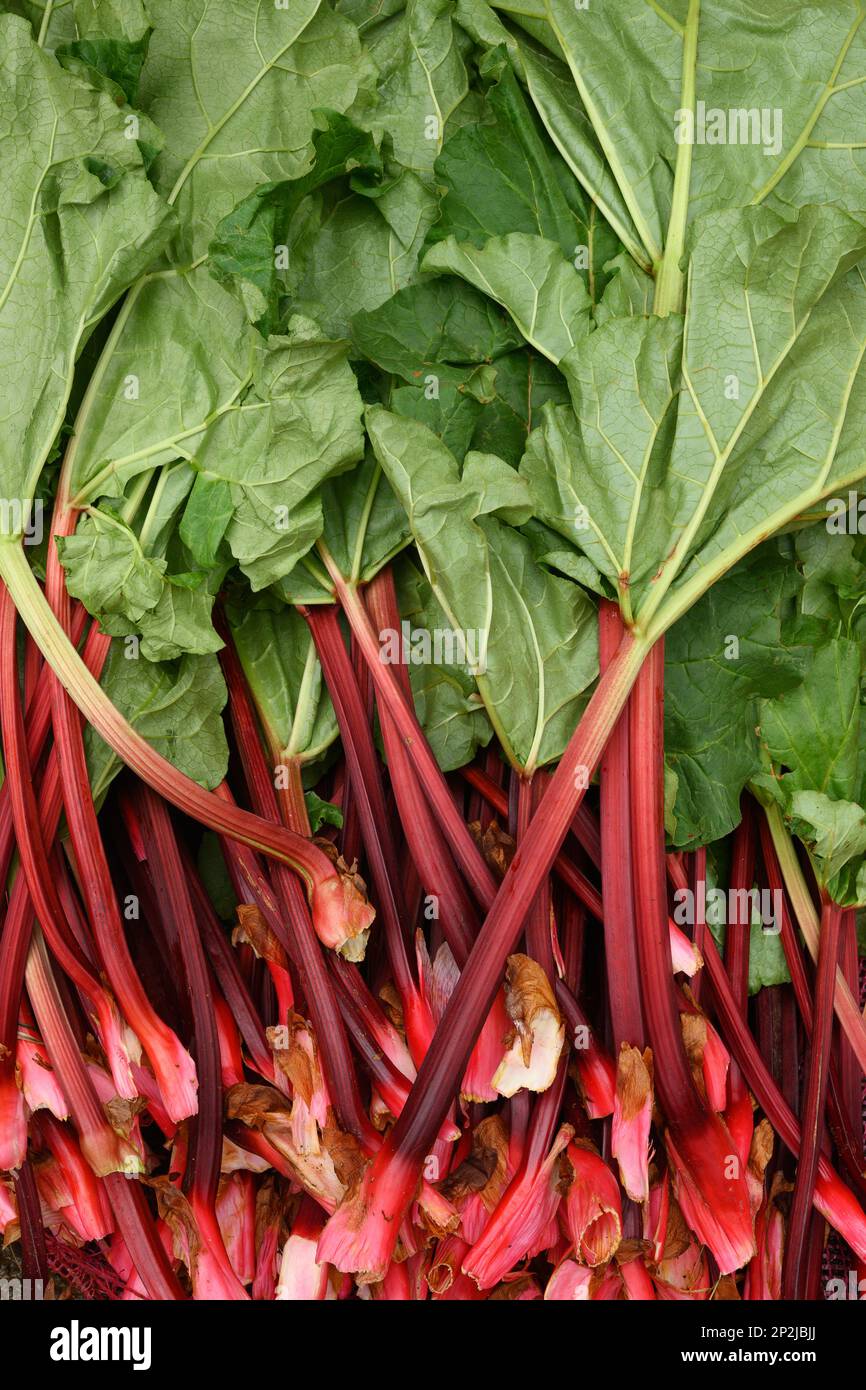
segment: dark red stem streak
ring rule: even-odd
[[[846,1119],[846,1127],[859,1138],[858,1149],[861,1160],[863,1156],[863,1078],[857,1058],[841,1027],[836,1027],[836,1053],[838,1061],[835,1067],[831,1060],[831,1089],[833,1085],[833,1072],[838,1071],[839,1100]],[[859,998],[860,963],[858,953],[856,912],[848,908],[843,915],[841,927],[840,966],[855,1000]]]
[[[750,1031],[737,1006],[721,956],[710,934],[706,944],[705,963],[726,1043],[735,1057],[752,1091],[766,1114],[773,1128],[795,1157],[799,1155],[801,1146],[801,1131],[797,1118],[770,1072]],[[819,1154],[817,1171],[830,1180],[834,1173],[829,1161],[823,1154]]]
[[[702,958],[707,931],[705,894],[698,891],[698,884],[706,884],[706,873],[707,859],[706,846],[697,848],[692,858],[692,867],[693,881],[691,887],[695,906],[694,943]],[[700,1004],[703,988],[704,976],[702,971],[698,971],[691,981],[692,993],[696,1003]],[[672,857],[667,856],[669,866]]]
[[[392,787],[409,850],[425,892],[437,898],[442,929],[458,965],[462,967],[480,926],[476,910],[416,776],[415,771],[386,704],[379,695],[377,702],[380,722]],[[386,567],[368,586],[365,597],[372,622],[378,631],[390,628],[399,630],[400,618],[391,570]],[[397,670],[404,697],[410,699],[411,689],[407,669],[401,665]]]
[[[174,1077],[178,1076],[179,1041],[155,1011],[136,971],[127,943],[93,801],[83,739],[81,714],[59,680],[52,676],[52,721],[67,824],[83,899],[93,929],[100,960],[126,1018],[138,1036],[160,1078],[164,1101],[169,1101]],[[49,543],[46,570],[46,597],[65,633],[71,630],[71,605],[56,544]],[[71,534],[75,527],[75,514],[57,501],[53,523],[55,536]],[[98,676],[108,652],[109,637],[94,635],[93,675]],[[178,1096],[187,1114],[194,1113],[195,1099],[187,1095],[190,1087],[185,1084]]]
[[[600,839],[603,876],[603,913],[607,981],[615,1057],[624,1043],[643,1049],[646,1041],[641,995],[632,870],[632,836],[630,818],[629,716],[627,706],[613,730],[600,763]],[[599,608],[599,668],[604,671],[615,655],[624,632],[624,626],[618,604],[603,599]]]
[[[665,864],[663,766],[664,649],[661,641],[655,645],[644,664],[632,691],[629,709],[629,740],[634,891],[644,1018],[654,1058],[654,1080],[668,1121],[687,1126],[704,1121],[704,1110],[693,1083],[682,1040],[680,1018],[672,985],[673,976],[670,943]]]
[[[182,846],[181,851],[184,863],[184,872],[190,891],[204,947],[218,983],[249,1053],[252,1066],[273,1084],[274,1078],[273,1058],[267,1040],[265,1029],[237,963],[237,958],[215,913],[209,897],[187,850]]]
[[[189,1160],[184,1179],[185,1191],[195,1193],[212,1208],[216,1199],[222,1152],[222,1099],[219,1043],[213,999],[211,975],[204,952],[174,831],[166,804],[143,782],[136,789],[136,798],[149,871],[160,911],[171,933],[178,941],[184,976],[184,985],[194,1029],[193,1053],[199,1080],[198,1113],[190,1123]]]
[[[353,635],[370,671],[379,699],[388,709],[436,818],[471,891],[485,910],[491,907],[496,896],[496,881],[480,854],[414,712],[391,666],[380,659],[379,639],[358,592],[334,569],[331,574],[340,603],[350,625]]]
[[[558,972],[554,952],[551,931],[551,905],[550,882],[547,877],[542,884],[527,916],[525,927],[527,954],[541,965],[551,983],[556,980]],[[546,789],[547,773],[538,770],[531,778],[519,778],[517,814],[517,844],[526,836],[531,819],[541,803]]]
[[[378,909],[384,926],[389,960],[395,983],[401,998],[408,999],[417,989],[407,954],[402,924],[405,914],[396,853],[391,835],[380,768],[366,711],[340,627],[337,608],[329,606],[301,606],[299,610],[310,628],[337,718],[349,772],[350,794],[357,806],[366,857],[371,871]]]
[[[813,1028],[812,993],[803,951],[790,911],[780,867],[766,818],[761,816],[759,820],[759,834],[766,878],[774,901],[781,904],[780,935],[797,1005],[807,1039],[811,1039]],[[831,1054],[829,1068],[828,1093],[828,1116],[830,1129],[847,1173],[861,1195],[866,1197],[866,1176],[863,1171],[862,1121],[858,1109],[855,1113],[846,1104],[839,1062]],[[799,1091],[798,1077],[789,1076],[793,1096]],[[856,1073],[859,1099],[860,1072],[852,1052]],[[792,1059],[788,1057],[789,1066],[793,1067]]]
[[[31,769],[27,757],[23,713],[19,687],[15,641],[16,611],[8,592],[4,591],[0,633],[2,671],[0,675],[0,713],[9,797],[19,853],[32,904],[52,952],[62,968],[89,1000],[95,1011],[104,992],[101,984],[93,974],[91,964],[70,931],[50,868],[45,846],[54,838],[60,818],[61,802],[56,759],[51,759],[42,784],[40,796],[41,814],[37,807]]]
[[[32,699],[26,706],[25,717],[27,758],[31,769],[35,769],[42,755],[51,726],[51,670],[44,663],[39,673]],[[6,884],[15,848],[15,833],[8,787],[5,782],[0,787],[0,884]],[[81,604],[75,604],[73,617],[72,640],[77,646],[83,632],[87,613]]]
[[[833,1028],[835,983],[843,909],[826,898],[822,903],[818,962],[815,991],[814,1022],[807,1063],[801,1122],[802,1137],[786,1240],[782,1287],[786,1300],[804,1297],[808,1258],[809,1225],[823,1134],[823,1116],[826,1103],[830,1052]]]
[[[737,894],[735,920],[728,920],[725,938],[725,961],[735,995],[743,1012],[747,1010],[751,921],[750,898],[746,898],[745,921],[740,920],[742,908],[742,894],[749,894],[754,884],[755,860],[754,807],[750,798],[744,795],[741,800],[741,820],[734,833],[729,884],[730,889]]]
[[[572,862],[563,851],[555,857],[552,870],[598,921],[603,921],[603,906],[601,893]],[[508,795],[484,773],[473,767],[461,768],[461,776],[481,794],[487,804],[493,808],[502,822],[506,822],[508,815]]]
[[[14,1184],[19,1223],[22,1260],[22,1272],[25,1279],[46,1281],[50,1274],[41,1209],[41,1204],[32,1166],[26,1159],[14,1175]]]

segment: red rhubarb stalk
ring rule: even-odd
[[[203,1243],[198,1262],[211,1264],[210,1284],[220,1290],[219,1296],[225,1299],[245,1299],[247,1295],[232,1269],[219,1229],[215,1207],[220,1177],[223,1115],[219,1040],[213,1000],[211,976],[200,937],[178,847],[167,807],[148,787],[139,787],[138,805],[143,838],[151,875],[158,893],[159,907],[180,947],[185,989],[193,1024],[195,1057],[199,1080],[198,1111],[190,1132],[189,1160],[183,1184],[195,1216]]]
[[[663,755],[664,648],[661,640],[651,651],[637,679],[629,706],[629,739],[633,864],[644,1015],[653,1052],[655,1085],[667,1120],[666,1147],[674,1170],[677,1198],[689,1225],[714,1254],[721,1273],[731,1273],[753,1257],[754,1241],[747,1183],[731,1136],[720,1117],[706,1108],[695,1089],[683,1043],[672,973],[666,887],[664,831]]]
[[[790,1299],[806,1298],[809,1261],[809,1232],[823,1131],[833,1024],[833,1000],[843,909],[825,897],[822,904],[821,925],[813,1023],[806,1071],[801,1124],[801,1143],[788,1229],[783,1270],[783,1297]]]
[[[646,1043],[642,1007],[633,893],[630,811],[629,730],[626,709],[614,728],[602,758],[600,768],[600,819],[606,971],[615,1056],[624,1044],[643,1049]],[[603,599],[599,608],[599,650],[600,668],[603,672],[615,656],[625,630],[618,604]]]

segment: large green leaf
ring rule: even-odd
[[[316,489],[329,477],[350,467],[363,456],[362,403],[355,378],[347,362],[347,344],[324,339],[310,320],[292,318],[286,334],[256,345],[251,386],[235,409],[225,411],[208,425],[197,447],[194,464],[198,475],[184,514],[181,534],[194,553],[197,536],[211,550],[220,524],[232,553],[256,590],[286,575],[322,531],[323,517]]]
[[[165,147],[153,168],[158,187],[178,209],[183,227],[175,249],[178,259],[188,261],[204,253],[219,221],[259,184],[300,177],[307,171],[313,154],[314,107],[348,112],[361,88],[372,83],[372,72],[353,25],[320,0],[294,0],[284,8],[266,0],[234,0],[228,4],[209,0],[150,0],[148,7],[154,29],[140,84],[140,102],[165,134]]]
[[[391,392],[390,403],[396,413],[411,416],[430,427],[460,461],[469,448],[497,454],[516,467],[524,451],[532,420],[546,401],[563,402],[568,398],[563,378],[548,360],[529,349],[520,350],[521,338],[515,327],[482,295],[454,276],[442,276],[413,285],[397,293],[376,310],[356,315],[351,326],[356,350],[408,385]]]
[[[324,681],[308,625],[295,610],[265,594],[252,601],[246,596],[229,604],[227,610],[233,640],[257,707],[272,755],[276,758],[296,758],[302,762],[314,761],[322,756],[338,737],[336,717]]]
[[[211,271],[221,282],[238,286],[260,330],[266,335],[278,326],[281,298],[298,278],[288,259],[292,220],[304,198],[333,179],[354,171],[363,171],[367,177],[381,174],[382,162],[371,136],[338,112],[320,111],[312,113],[319,126],[313,136],[316,157],[312,169],[298,178],[262,184],[246,197],[219,223],[209,250]]]
[[[535,234],[559,244],[564,256],[575,263],[585,276],[592,300],[604,289],[604,265],[619,251],[619,244],[558,155],[545,140],[512,72],[499,52],[489,64],[498,77],[487,93],[485,121],[466,124],[446,144],[436,164],[436,178],[446,189],[439,219],[431,229],[430,241],[440,241],[451,235],[459,242],[468,241],[481,248],[490,237],[516,232]]]
[[[195,452],[209,424],[227,411],[236,410],[251,381],[257,335],[250,329],[242,305],[201,267],[190,272],[160,271],[140,279],[125,303],[116,331],[92,384],[79,424],[71,486],[81,501],[120,493],[132,477]]]
[[[506,752],[516,766],[530,770],[560,756],[583,705],[583,694],[598,670],[594,609],[582,590],[536,565],[529,542],[506,523],[526,521],[530,510],[516,474],[494,455],[468,454],[461,473],[457,462],[435,435],[421,424],[376,407],[367,410],[367,428],[378,459],[405,509],[424,570],[454,638],[461,638],[489,717]]]
[[[106,512],[96,509],[80,523],[74,536],[56,539],[70,594],[81,600],[109,635],[141,634],[141,654],[150,661],[172,660],[185,652],[200,654],[217,651],[222,644],[209,619],[214,597],[203,573],[170,574],[165,557],[146,555],[134,530]]]
[[[468,80],[457,29],[453,25],[454,0],[407,0],[405,10],[395,26],[389,49],[390,61],[384,69],[378,88],[378,105],[372,117],[374,131],[390,136],[396,160],[404,167],[423,175],[430,175],[445,140],[449,122],[467,94]],[[376,58],[382,68],[381,55]]]
[[[315,491],[327,477],[348,467],[362,456],[361,399],[346,359],[347,345],[323,338],[315,324],[299,317],[290,321],[287,334],[264,341],[249,325],[240,304],[201,270],[189,277],[159,276],[144,290],[143,312],[153,319],[174,327],[166,352],[176,361],[177,377],[164,380],[165,364],[155,337],[151,354],[138,364],[139,398],[127,401],[121,388],[134,346],[123,338],[101,378],[102,397],[94,403],[79,441],[74,482],[81,498],[115,493],[136,475],[181,456],[189,458],[197,476],[181,522],[181,535],[195,558],[203,567],[212,563],[222,537],[257,589],[288,573],[322,530],[322,513]],[[150,416],[140,407],[153,393],[156,405]],[[186,358],[181,346],[184,340],[195,347],[191,358]],[[197,310],[192,322],[185,317],[188,308]]]
[[[295,308],[317,319],[325,331],[339,337],[348,334],[351,318],[360,311],[374,309],[415,279],[422,246],[439,207],[437,197],[415,172],[389,165],[387,179],[374,198],[371,191],[340,192],[316,205],[311,199],[308,220],[299,228],[297,240],[290,248],[290,256],[303,267],[296,291]]]
[[[141,0],[72,0],[76,31],[76,38],[55,48],[56,56],[64,63],[82,63],[94,73],[116,84],[126,101],[133,103],[137,100],[138,84],[148,47],[151,28],[148,15]]]
[[[657,262],[663,249],[672,202],[674,171],[679,149],[691,143],[690,217],[765,201],[786,211],[812,203],[835,203],[855,213],[866,209],[866,156],[863,149],[864,101],[862,82],[866,52],[862,5],[848,0],[817,6],[794,0],[768,0],[758,11],[731,0],[689,7],[688,0],[674,0],[668,8],[641,0],[575,7],[572,0],[544,0],[548,19],[566,58],[576,90],[646,252]],[[593,147],[571,141],[571,158],[591,187],[594,173],[586,157]],[[687,114],[682,99],[684,58],[695,85],[695,109]],[[542,102],[538,108],[554,139],[556,111]],[[691,37],[689,15],[698,13],[695,60],[688,57]]]
[[[64,418],[75,360],[96,322],[157,254],[170,232],[169,212],[145,178],[137,142],[125,137],[123,117],[114,102],[59,66],[34,44],[28,24],[18,18],[3,15],[0,19],[0,96],[5,110],[4,137],[5,195],[0,213],[0,349],[4,378],[4,421],[0,457],[4,496],[19,506],[5,507],[0,529],[16,534],[21,528],[20,508],[28,503]]]
[[[150,663],[121,640],[113,641],[100,683],[122,714],[153,747],[190,778],[211,789],[224,779],[228,765],[228,750],[221,715],[227,691],[215,656],[185,656],[173,663]],[[102,797],[114,776],[122,769],[122,763],[89,724],[85,726],[84,737],[91,782],[96,798]]]
[[[484,396],[487,379],[478,370],[521,345],[521,337],[512,324],[485,297],[462,282],[447,276],[404,288],[377,309],[356,314],[352,322],[352,338],[355,349],[384,370],[414,385],[449,385]]]
[[[592,303],[582,280],[574,265],[565,259],[558,245],[534,235],[515,233],[491,238],[480,248],[470,243],[459,243],[452,237],[434,246],[425,256],[422,268],[426,271],[450,272],[459,275],[502,305],[511,315],[527,342],[556,364],[589,332]]]
[[[790,692],[801,680],[804,650],[789,648],[782,639],[787,607],[798,586],[796,572],[775,546],[769,545],[756,552],[710,590],[667,634],[665,652],[665,749],[667,765],[677,778],[673,814],[674,844],[692,848],[724,837],[739,822],[741,791],[761,767],[757,732],[760,699],[786,695],[778,704],[784,709]]]
[[[866,291],[859,271],[848,271],[866,249],[863,226],[835,208],[806,208],[791,222],[766,209],[733,210],[697,224],[684,326],[677,316],[611,319],[581,341],[560,364],[571,386],[574,409],[548,410],[546,421],[530,442],[523,469],[532,486],[539,517],[580,548],[619,593],[626,615],[647,622],[662,608],[656,623],[662,629],[761,539],[863,471],[857,448],[863,404],[860,370],[866,339]]]

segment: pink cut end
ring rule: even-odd
[[[376,913],[349,875],[336,871],[316,881],[311,892],[312,921],[316,934],[324,946],[337,951],[350,961],[361,961],[364,957],[369,930]]]
[[[707,1115],[704,1123],[690,1132],[680,1128],[675,1135],[670,1129],[666,1136],[666,1147],[673,1170],[675,1195],[688,1225],[702,1243],[710,1249],[722,1274],[734,1273],[755,1255],[755,1241],[748,1188],[734,1142],[721,1119],[714,1115]]]

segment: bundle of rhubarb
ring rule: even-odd
[[[0,1227],[27,1277],[53,1279],[60,1295],[118,1299],[765,1300],[846,1297],[866,1274],[865,1021],[861,1006],[857,908],[866,905],[866,453],[866,6],[858,0],[604,0],[21,0],[0,5],[0,354],[0,725]]]

